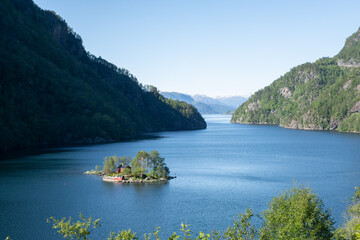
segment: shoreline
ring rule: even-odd
[[[329,129],[311,128],[306,128],[292,127],[288,125],[277,124],[273,123],[259,122],[246,122],[230,121],[231,124],[250,125],[269,126],[275,126],[280,127],[286,129],[296,130],[307,131],[312,131],[323,132],[321,131],[328,132],[345,133],[356,134],[360,134],[360,132],[354,131],[340,131],[336,129]]]
[[[130,176],[130,177],[122,175],[114,176],[108,176],[104,174],[101,172],[93,170],[92,170],[82,173],[85,175],[95,175],[101,177],[104,182],[123,183],[141,183],[139,184],[148,183],[165,183],[172,179],[173,179],[177,177],[170,176],[166,178],[158,178],[160,179],[149,178],[147,177],[143,179],[136,179]]]

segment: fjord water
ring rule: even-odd
[[[14,239],[61,239],[46,221],[51,215],[60,218],[66,216],[77,217],[79,213],[101,219],[102,226],[91,234],[92,239],[105,239],[111,230],[115,231],[132,228],[141,239],[144,232],[150,232],[159,225],[163,236],[168,236],[179,229],[181,222],[187,222],[194,232],[200,231],[222,230],[232,223],[233,218],[251,206],[257,214],[266,209],[268,201],[281,192],[297,183],[310,187],[320,196],[326,208],[330,208],[338,226],[340,226],[347,199],[353,194],[354,187],[360,185],[360,134],[294,130],[286,129],[275,126],[239,125],[229,124],[230,116],[210,115],[205,117],[209,126],[206,130],[156,133],[156,137],[135,141],[47,150],[43,153],[0,161],[0,240],[9,235]],[[142,185],[105,183],[98,176],[82,175],[84,171],[89,170],[102,163],[105,156],[118,155],[134,156],[138,150],[151,151],[157,149],[166,160],[172,174],[178,177],[166,184],[146,184]]]

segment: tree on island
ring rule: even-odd
[[[162,178],[167,179],[170,173],[170,171],[165,162],[165,158],[161,157],[158,151],[154,150],[149,153],[143,150],[138,152],[134,158],[123,156],[124,157],[119,157],[116,155],[108,157],[105,157],[102,169],[102,174],[108,175],[119,174],[125,176],[132,176],[135,178],[142,178],[146,177],[154,179],[158,179]],[[98,173],[100,172],[101,166],[95,166],[95,172]],[[118,173],[117,168],[121,166],[126,166],[122,171]],[[126,167],[128,166],[132,168]]]
[[[120,158],[115,155],[110,157],[105,157],[104,161],[103,170],[104,174],[110,174],[114,173],[115,169],[119,163],[120,162]]]
[[[124,165],[130,165],[130,163],[132,159],[133,158],[129,157],[123,156],[124,157],[120,157],[120,163]]]
[[[132,174],[133,174],[135,178],[141,178],[143,174],[147,171],[146,168],[148,167],[149,163],[149,153],[143,150],[138,152],[135,157],[130,163]]]
[[[101,166],[100,165],[96,165],[95,167],[95,171],[98,172],[102,171],[101,170]]]
[[[137,153],[135,158],[130,162],[132,173],[136,178],[142,177],[143,174],[147,174],[148,177],[157,178],[166,178],[169,176],[170,172],[168,167],[166,166],[165,159],[161,157],[158,151],[154,150],[148,153],[145,151],[141,151]]]
[[[166,178],[170,173],[169,168],[166,166],[165,159],[161,157],[158,151],[154,150],[149,153],[149,158],[150,162],[149,167],[149,175],[154,178],[158,178],[161,177]]]

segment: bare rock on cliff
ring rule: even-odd
[[[254,102],[250,103],[245,111],[246,112],[251,111],[255,111],[259,108],[259,104],[260,102],[258,101],[256,102]]]
[[[353,113],[360,112],[360,101],[358,102],[351,108],[350,113]]]
[[[346,89],[351,85],[352,81],[353,80],[350,80],[346,82],[343,87],[344,91]]]
[[[356,59],[352,58],[351,59],[345,62],[344,60],[340,59],[337,61],[337,65],[339,66],[352,68],[355,67],[360,67],[360,64],[359,60],[354,60]]]
[[[279,92],[283,97],[284,95],[284,98],[288,99],[292,96],[292,92],[286,87],[282,87],[284,88],[280,88]]]
[[[332,118],[330,124],[330,128],[328,129],[333,130],[337,129],[338,125],[340,121],[340,120],[336,118]]]
[[[318,76],[312,71],[309,72],[305,71],[300,71],[296,77],[295,76],[295,81],[298,82],[305,83],[312,79],[316,78]]]

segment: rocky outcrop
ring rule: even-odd
[[[311,71],[310,72],[304,71],[300,71],[296,77],[295,76],[295,80],[296,82],[307,83],[308,81],[317,77],[317,73],[316,75],[315,72]]]
[[[340,59],[337,61],[337,65],[343,67],[353,68],[356,67],[360,67],[360,61],[358,60],[353,59],[355,58],[351,58],[351,59],[345,62],[344,60]]]
[[[305,123],[299,123],[298,121],[294,120],[293,120],[289,123],[291,124],[283,125],[279,125],[282,127],[292,129],[310,130],[323,130],[323,128],[322,127],[317,125],[313,123],[303,124]]]
[[[353,113],[360,112],[360,101],[358,102],[351,108],[350,113]]]
[[[284,88],[280,88],[279,92],[284,98],[288,99],[292,96],[292,92],[286,87],[282,87]]]
[[[340,122],[340,120],[336,118],[332,118],[330,124],[330,130],[336,130]]]
[[[250,103],[245,111],[247,112],[248,111],[256,111],[259,107],[260,102],[258,101],[256,102],[254,102]]]
[[[350,80],[346,82],[342,88],[344,89],[342,90],[345,90],[351,85],[352,81],[353,80]]]
[[[279,126],[287,128],[292,129],[300,129],[301,127],[296,120],[293,120],[289,123],[291,124],[283,125],[281,125]]]

